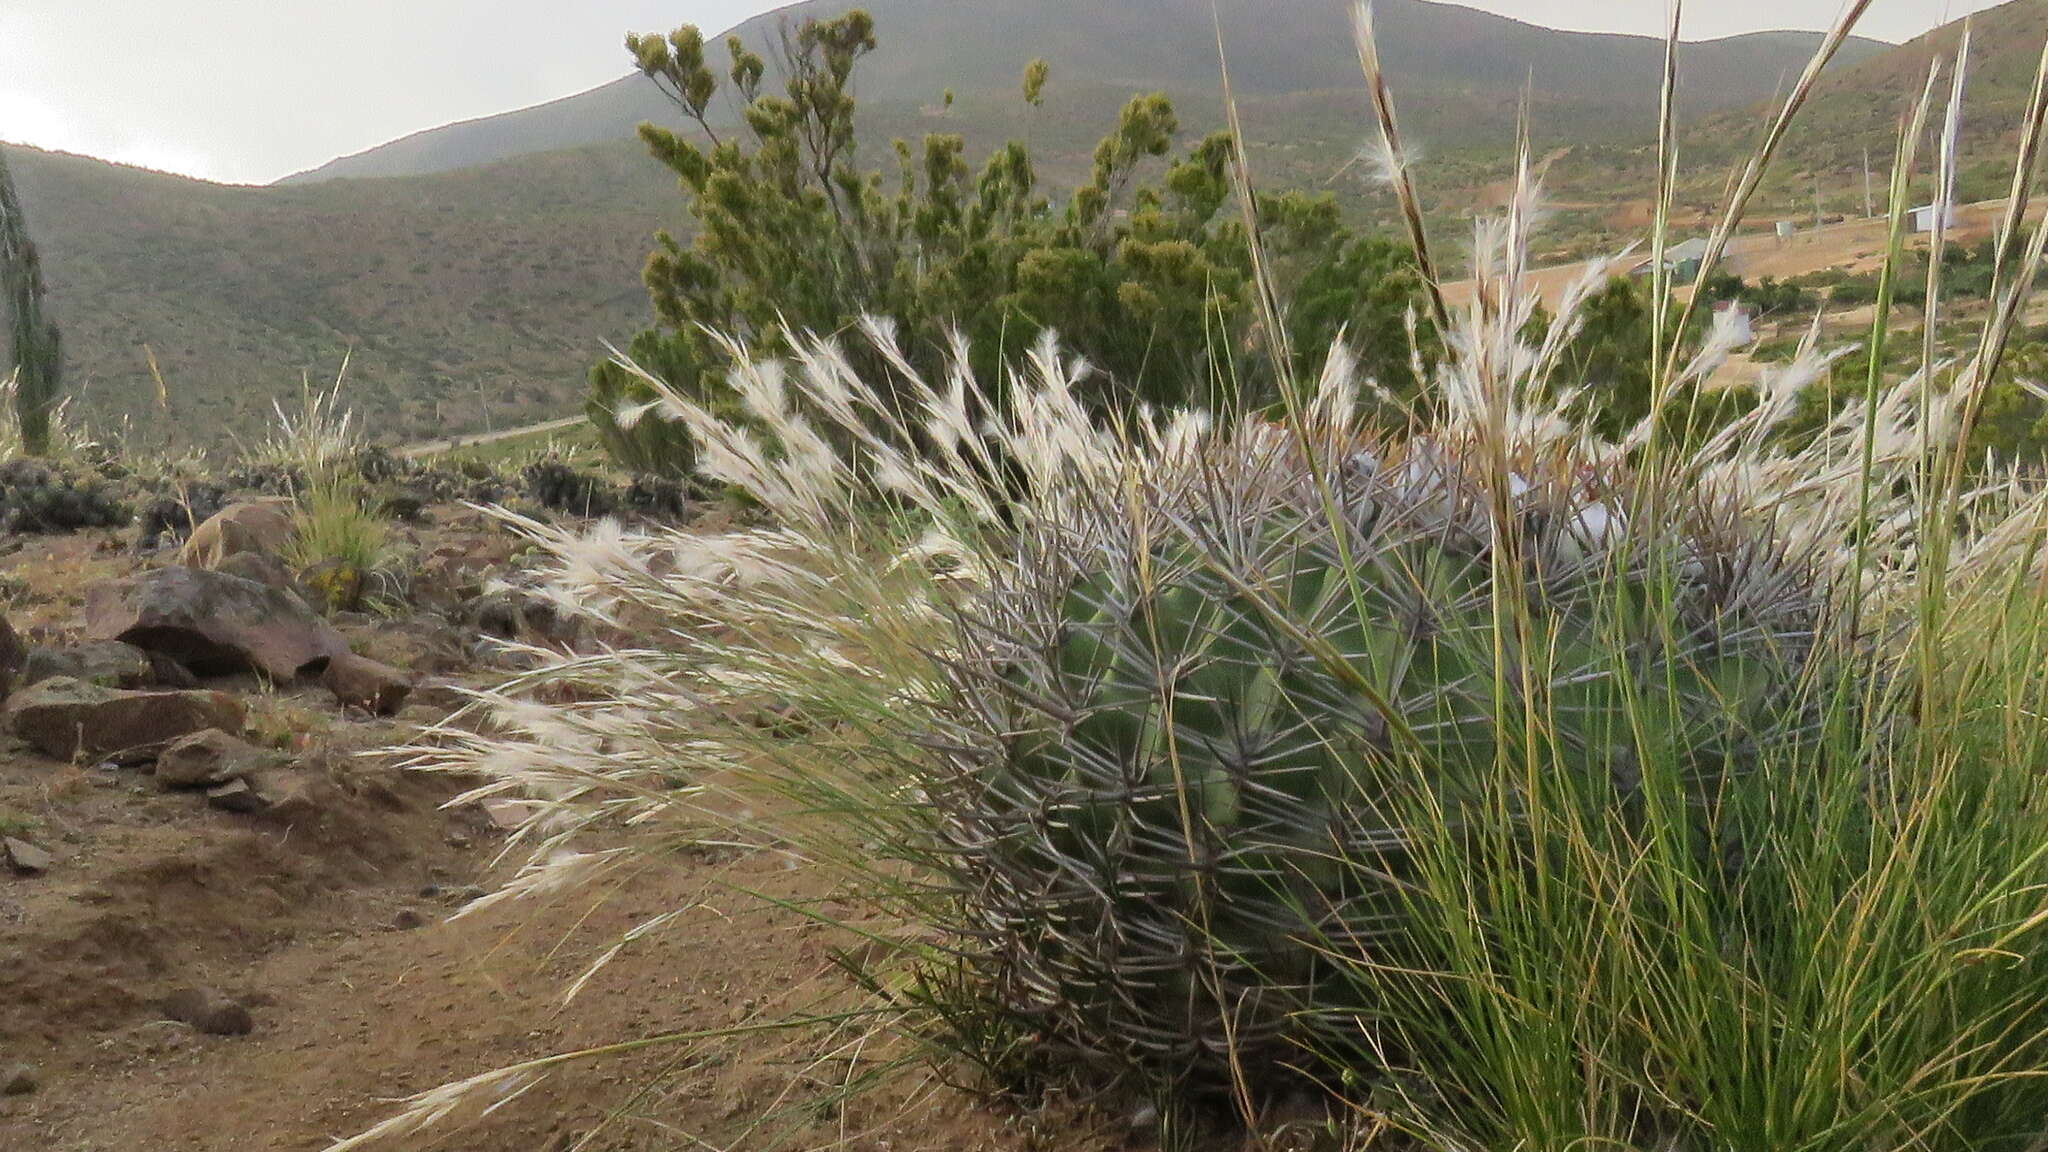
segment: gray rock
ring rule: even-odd
[[[246,714],[241,700],[226,693],[206,691],[127,691],[101,687],[59,676],[26,688],[10,697],[4,713],[7,730],[47,756],[68,761],[82,753],[98,757],[161,745],[185,735],[211,728],[239,732]]]
[[[262,770],[277,766],[282,758],[277,754],[257,747],[219,729],[209,729],[178,739],[165,748],[156,760],[155,777],[159,787],[167,790],[213,788],[246,778]]]
[[[253,1018],[247,1007],[212,989],[194,986],[177,990],[163,1001],[162,1010],[166,1018],[187,1024],[201,1032],[212,1035],[229,1036],[245,1035],[253,1030]]]
[[[26,875],[39,875],[47,871],[53,864],[53,858],[47,851],[25,841],[9,837],[0,840],[0,855],[4,855],[9,865],[14,871]]]
[[[72,648],[37,648],[30,651],[22,669],[22,683],[33,684],[57,677],[69,677],[85,683],[110,688],[135,689],[156,686],[157,675],[149,654],[131,645],[118,641],[96,641]]]
[[[237,779],[209,789],[206,794],[208,806],[241,814],[250,814],[261,811],[268,806],[265,797],[245,779]]]
[[[227,674],[253,668],[278,681],[320,672],[333,657],[349,650],[343,637],[293,593],[236,576],[190,567],[167,567],[94,589],[88,598],[88,634],[94,638],[122,640],[148,651],[162,653],[200,674]]]

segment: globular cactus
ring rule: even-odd
[[[96,474],[81,474],[37,460],[20,458],[0,463],[0,533],[62,533],[83,529],[122,526],[131,519],[131,509],[120,500],[113,486]]]
[[[1630,525],[1626,484],[1603,491],[1578,468],[1527,462],[1512,475],[1467,465],[1458,451],[1423,441],[1391,465],[1358,446],[1323,446],[1314,471],[1297,447],[1253,436],[1140,478],[1061,519],[1033,526],[962,619],[969,642],[951,662],[968,737],[940,740],[956,770],[934,793],[976,963],[999,1012],[1025,1022],[1035,1051],[1056,1065],[1221,1093],[1243,1076],[1265,1085],[1313,1063],[1309,1051],[1361,1044],[1374,1011],[1334,957],[1417,964],[1402,897],[1416,820],[1449,820],[1534,762],[1545,778],[1621,815],[1642,802],[1644,765],[1668,766],[1688,802],[1702,806],[1752,747],[1805,721],[1799,686],[1828,611],[1814,568],[1714,513],[1703,496]]]

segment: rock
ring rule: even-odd
[[[5,701],[18,681],[27,655],[23,644],[4,615],[0,615],[0,701]]]
[[[239,577],[191,567],[168,567],[94,589],[88,598],[88,634],[97,639],[119,640],[169,656],[200,674],[226,674],[253,668],[278,681],[319,672],[332,657],[348,650],[343,638],[293,593]]]
[[[427,922],[425,917],[416,910],[410,908],[400,909],[393,919],[393,927],[398,930],[403,931],[415,930],[424,926]]]
[[[190,689],[199,687],[199,679],[192,671],[163,653],[152,652],[145,654],[150,662],[156,687],[175,689]]]
[[[60,676],[102,687],[128,689],[152,687],[157,681],[156,670],[148,653],[121,641],[96,641],[72,648],[36,648],[29,653],[22,670],[22,684],[33,684]]]
[[[246,1035],[253,1030],[253,1017],[245,1006],[209,988],[189,987],[175,992],[163,1001],[162,1010],[166,1018],[188,1024],[203,1033],[222,1036]]]
[[[261,770],[277,766],[280,757],[218,729],[208,729],[176,740],[162,751],[156,762],[155,780],[165,790],[213,788],[247,778]]]
[[[322,674],[322,682],[344,708],[359,708],[379,716],[393,715],[401,708],[412,689],[411,678],[399,670],[349,652],[341,652],[331,659]]]
[[[30,1094],[37,1090],[40,1083],[36,1068],[23,1062],[0,1067],[0,1096],[18,1096]]]
[[[26,875],[40,875],[47,871],[54,862],[50,854],[45,850],[19,839],[9,837],[0,840],[0,855],[4,855],[13,871]]]
[[[245,780],[237,779],[207,790],[206,794],[208,806],[240,814],[249,814],[261,811],[268,806],[263,796]]]
[[[282,561],[271,555],[255,552],[244,552],[231,555],[211,567],[214,571],[282,590],[296,590],[290,571]]]
[[[68,761],[82,753],[103,756],[161,744],[210,727],[239,733],[245,718],[244,704],[231,694],[207,691],[126,691],[101,687],[58,676],[17,692],[8,702],[4,715],[8,730],[47,756]]]
[[[215,570],[231,556],[249,554],[276,557],[289,545],[295,533],[291,502],[279,498],[232,504],[198,525],[184,546],[182,560],[187,566]]]

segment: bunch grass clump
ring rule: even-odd
[[[1340,343],[1316,380],[1285,380],[1277,413],[1147,411],[1104,422],[1079,399],[1088,368],[1045,339],[1000,382],[918,373],[884,322],[867,324],[858,362],[832,339],[787,332],[780,360],[726,339],[741,416],[729,420],[622,361],[696,444],[705,474],[758,500],[766,525],[715,536],[607,525],[586,534],[522,524],[555,561],[547,593],[619,640],[594,654],[538,654],[535,667],[477,702],[494,720],[422,754],[422,764],[483,777],[473,796],[514,794],[540,802],[514,844],[532,857],[513,894],[590,881],[634,857],[577,850],[592,825],[635,829],[650,852],[692,839],[776,847],[827,873],[871,1026],[897,1067],[1012,1095],[1057,1088],[1158,1120],[1175,1141],[1217,1122],[1255,1127],[1286,1097],[1307,1092],[1355,1147],[1706,1152],[2022,1151],[2048,1142],[2048,620],[2048,487],[1958,454],[2034,285],[2048,226],[2027,227],[2048,100],[2047,51],[1991,269],[1993,307],[1972,353],[1886,377],[1887,315],[1938,78],[1902,116],[1886,264],[1864,390],[1812,437],[1780,436],[1800,391],[1838,357],[1814,329],[1786,363],[1762,366],[1753,407],[1701,424],[1696,388],[1731,351],[1726,331],[1680,343],[1659,272],[1651,411],[1610,439],[1586,426],[1560,363],[1578,308],[1612,270],[1596,264],[1543,324],[1525,255],[1543,212],[1525,141],[1507,214],[1475,226],[1470,304],[1425,303],[1446,355],[1410,428],[1384,436],[1359,416],[1372,389]],[[1820,71],[1868,3],[1853,3],[1771,125],[1708,249],[1713,264]],[[1417,200],[1368,17],[1358,37],[1397,196]],[[1934,196],[1949,197],[1968,42],[1950,73]],[[379,1134],[411,1134],[454,1107],[460,1086],[419,1099]],[[1673,181],[1666,163],[1651,247],[1664,246]],[[1421,268],[1436,269],[1418,211],[1409,221]],[[1677,74],[1673,48],[1662,109],[1668,145]]]

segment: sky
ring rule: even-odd
[[[721,30],[774,5],[770,0],[0,0],[0,138],[225,182],[263,183],[422,129],[538,103],[603,84],[626,71],[623,31],[664,29],[686,22]],[[1464,0],[1465,4],[1536,23],[1581,30],[1658,34],[1666,6],[1660,0]],[[1683,34],[1690,40],[1782,27],[1820,28],[1832,22],[1843,0],[1693,0]],[[1861,31],[1886,40],[1902,40],[1999,0],[1877,0]],[[1226,3],[1328,3],[1337,19],[1339,0],[1222,0]]]

